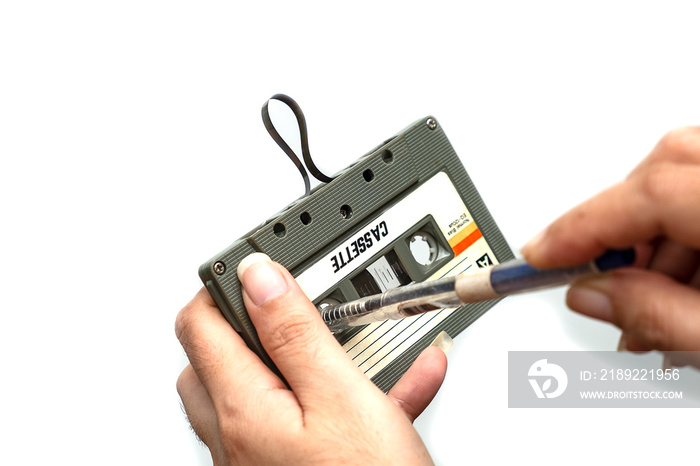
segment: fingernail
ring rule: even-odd
[[[671,356],[664,352],[663,356],[662,365],[662,369],[664,372],[673,368],[673,362]]]
[[[521,249],[521,253],[525,258],[529,255],[535,250],[539,249],[545,238],[547,229],[544,229],[527,242]]]
[[[437,336],[430,345],[438,348],[443,351],[446,355],[450,351],[454,344],[453,340],[446,331],[441,331]]]
[[[260,306],[268,301],[281,295],[287,291],[288,287],[287,283],[284,277],[268,256],[262,253],[253,253],[242,260],[237,269],[237,273],[246,293],[256,305]]]
[[[576,283],[569,290],[567,294],[567,305],[573,310],[591,317],[607,321],[612,323],[613,317],[613,312],[611,300],[607,293],[608,279],[604,278],[595,278]]]
[[[622,352],[627,351],[626,340],[626,338],[625,333],[622,333],[620,337],[620,338],[617,349],[618,352]]]

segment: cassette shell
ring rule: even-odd
[[[371,220],[390,208],[439,172],[445,172],[464,202],[498,262],[513,259],[513,254],[483,202],[460,160],[437,121],[431,116],[416,122],[368,153],[340,172],[332,182],[316,187],[309,196],[300,198],[262,225],[252,230],[200,267],[199,275],[221,312],[250,348],[270,367],[277,372],[273,362],[265,352],[244,306],[236,270],[239,262],[252,252],[263,252],[287,268],[296,278],[336,247],[351,238]],[[453,338],[494,305],[494,301],[469,305],[462,312],[455,313],[420,339],[372,379],[382,390],[388,390],[408,368],[422,350],[444,329]],[[327,297],[339,301],[349,300],[340,293],[332,294],[335,287],[330,287],[323,294],[309,297],[317,302]],[[368,262],[387,252],[386,247],[373,253]]]

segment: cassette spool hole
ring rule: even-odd
[[[422,231],[418,231],[411,236],[409,243],[409,249],[413,257],[417,263],[423,266],[427,266],[435,262],[438,256],[438,242],[429,234]]]
[[[368,169],[363,172],[363,176],[366,182],[371,182],[374,178],[374,174],[371,169]]]
[[[280,238],[284,237],[286,233],[286,227],[281,223],[276,223],[273,227],[273,231],[276,236]]]
[[[302,223],[302,224],[306,225],[310,224],[312,219],[310,214],[308,212],[304,212],[300,215],[300,219]]]
[[[342,205],[340,208],[340,213],[341,217],[345,219],[349,219],[352,215],[352,210],[350,206],[348,205]]]

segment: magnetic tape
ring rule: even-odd
[[[456,274],[512,259],[513,254],[440,126],[432,116],[416,122],[373,150],[339,173],[330,182],[321,185],[274,216],[263,225],[254,229],[200,267],[199,275],[226,319],[267,365],[276,370],[259,339],[244,306],[236,270],[238,263],[252,252],[263,252],[288,269],[314,304],[319,308],[378,293],[397,286]],[[494,305],[496,300],[435,311],[401,320],[376,323],[343,331],[334,335],[351,358],[380,389],[388,390],[408,368],[422,350],[444,329],[453,338]]]

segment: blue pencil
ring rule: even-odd
[[[354,301],[329,306],[320,310],[325,323],[334,332],[351,327],[364,325],[375,322],[404,318],[438,309],[499,298],[504,296],[563,285],[585,276],[603,273],[613,269],[632,265],[635,260],[635,253],[633,249],[610,250],[587,264],[568,268],[540,269],[533,267],[523,260],[513,260],[487,268],[475,273],[466,273],[433,281],[420,282],[388,290],[381,294],[365,297]]]

